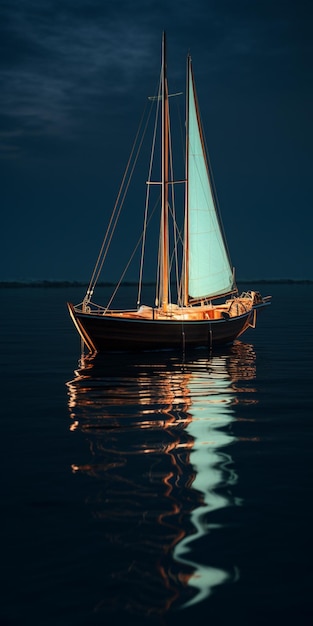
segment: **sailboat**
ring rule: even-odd
[[[68,302],[69,313],[81,338],[91,352],[99,352],[117,350],[154,350],[205,346],[209,348],[231,343],[249,328],[255,328],[258,310],[269,305],[271,296],[262,297],[258,291],[250,291],[239,294],[223,228],[211,170],[204,140],[191,57],[187,55],[185,164],[182,179],[175,179],[172,166],[172,146],[170,112],[170,99],[180,94],[170,94],[168,89],[166,51],[166,38],[164,32],[162,42],[162,56],[161,71],[157,95],[150,98],[152,106],[157,108],[156,118],[160,119],[161,169],[159,180],[152,180],[151,167],[145,180],[148,196],[153,185],[158,187],[160,200],[160,223],[158,251],[156,263],[155,298],[153,304],[143,304],[140,299],[147,225],[149,221],[145,207],[144,227],[141,242],[142,248],[140,258],[139,283],[136,306],[131,309],[113,309],[111,299],[108,305],[95,304],[92,298],[113,233],[112,226],[116,221],[120,211],[115,205],[106,235],[103,242],[93,274],[83,301],[78,306]],[[182,228],[177,227],[174,199],[177,186],[184,188]],[[175,300],[172,289],[173,273],[176,277]],[[170,229],[170,222],[175,224]]]

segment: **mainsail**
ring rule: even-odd
[[[196,299],[207,297],[215,297],[232,291],[234,279],[232,269],[220,225],[216,209],[206,156],[191,64],[191,60],[189,58],[188,69],[188,106],[187,163],[188,197],[188,242],[189,258],[188,281],[188,293],[191,298]]]

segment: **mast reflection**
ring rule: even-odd
[[[102,532],[106,542],[106,553],[111,555],[110,570],[107,574],[107,588],[95,611],[120,610],[143,614],[164,614],[172,608],[182,608],[205,600],[216,586],[223,584],[239,575],[233,563],[225,568],[223,559],[221,567],[212,564],[206,547],[210,538],[223,524],[218,521],[218,510],[240,504],[231,491],[238,478],[230,454],[231,446],[236,440],[231,431],[242,391],[254,391],[251,381],[255,379],[255,357],[252,346],[238,341],[225,353],[208,358],[201,350],[183,364],[177,357],[154,354],[139,355],[113,354],[107,357],[82,358],[73,380],[68,383],[71,430],[85,437],[89,447],[87,462],[73,461],[72,471],[93,478],[87,499],[96,520],[101,522]],[[119,583],[119,591],[113,595],[110,580]]]

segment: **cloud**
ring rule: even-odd
[[[0,112],[6,131],[14,119],[15,130],[11,137],[16,139],[24,133],[35,132],[60,133],[76,124],[76,115],[84,106],[86,99],[91,107],[101,97],[124,93],[131,88],[140,67],[142,72],[150,64],[151,38],[148,31],[144,29],[131,16],[127,21],[114,13],[107,15],[100,9],[103,4],[94,2],[87,6],[84,2],[75,2],[77,11],[73,10],[73,2],[63,2],[61,10],[56,10],[56,3],[33,0],[19,3],[11,0],[2,7],[2,40],[5,46],[1,71],[2,93]]]
[[[17,154],[21,139],[40,134],[48,136],[70,137],[81,128],[86,112],[91,117],[104,107],[115,112],[117,107],[126,108],[127,98],[120,97],[136,93],[135,85],[141,85],[149,73],[149,80],[157,79],[161,32],[168,28],[172,56],[185,54],[190,46],[197,57],[197,75],[219,74],[252,74],[257,64],[260,68],[272,59],[288,57],[290,46],[291,12],[281,12],[279,1],[252,4],[243,0],[221,0],[209,3],[205,0],[193,0],[192,4],[186,0],[158,1],[134,0],[130,1],[75,0],[2,0],[0,18],[1,37],[3,52],[0,66],[1,94],[0,109],[3,153]],[[179,78],[184,76],[184,66],[181,58],[178,72]],[[296,23],[303,24],[303,15]],[[296,46],[296,35],[291,45]]]

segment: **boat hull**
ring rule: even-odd
[[[68,304],[70,314],[75,325],[83,340],[91,351],[99,352],[117,350],[157,350],[190,347],[213,347],[231,343],[250,326],[254,315],[254,310],[252,309],[242,315],[227,319],[209,320],[170,320],[136,319],[102,315],[90,313],[78,312],[72,304]]]

